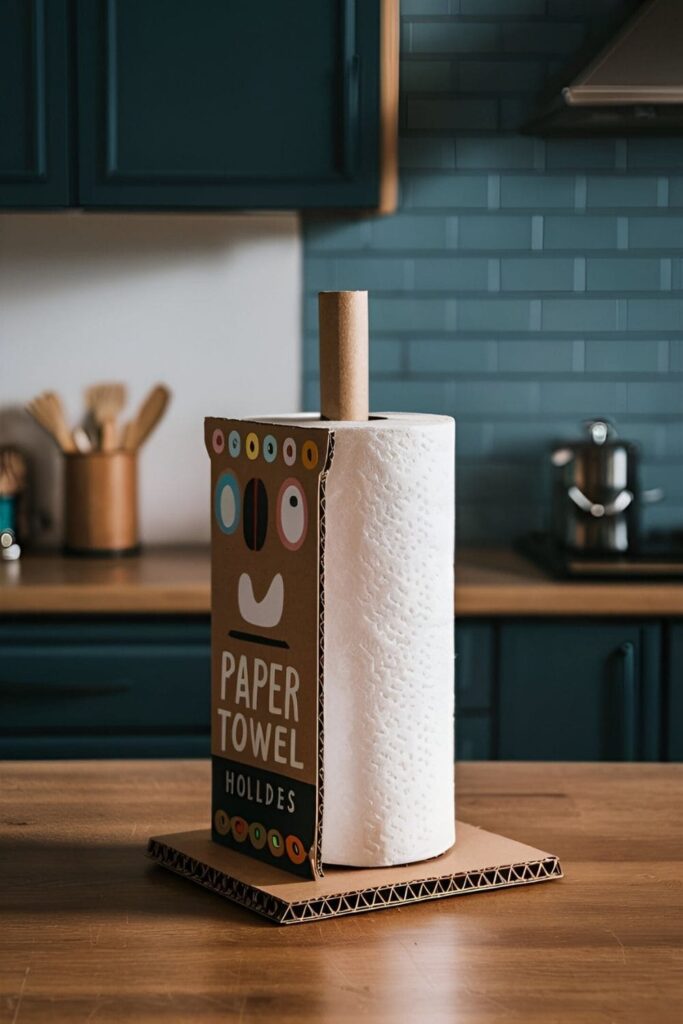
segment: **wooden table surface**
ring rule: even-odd
[[[210,608],[210,561],[208,547],[184,548],[146,548],[140,556],[115,560],[67,558],[57,554],[29,554],[16,563],[0,563],[0,611],[9,614],[163,614],[208,615]],[[604,615],[683,616],[683,582],[564,582],[551,579],[523,557],[507,549],[462,549],[457,553],[455,607],[457,616],[515,616]]]
[[[144,860],[148,834],[205,826],[209,813],[209,767],[207,762],[68,762],[0,764],[0,1022],[222,1021],[314,1022],[517,1022],[523,1024],[558,1022],[680,1022],[683,1014],[682,928],[683,766],[646,764],[594,765],[467,763],[458,767],[459,817],[560,855],[567,878],[527,888],[477,894],[281,929]]]

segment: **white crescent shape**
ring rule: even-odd
[[[248,573],[242,573],[238,582],[238,608],[243,619],[249,624],[263,628],[271,628],[277,626],[282,617],[284,606],[284,582],[281,574],[277,573],[273,578],[264,597],[259,603],[254,596],[252,579]]]

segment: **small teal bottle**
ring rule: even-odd
[[[11,530],[16,533],[16,499],[14,495],[8,496],[0,495],[0,531],[5,530]]]

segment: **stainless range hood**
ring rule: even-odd
[[[578,74],[567,75],[547,96],[536,115],[523,127],[526,132],[543,135],[646,134],[683,134],[683,0],[645,0],[623,26],[589,63],[582,65]]]

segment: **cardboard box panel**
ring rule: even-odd
[[[210,418],[205,421],[205,444],[211,460],[212,504],[212,831],[213,841],[307,878],[321,874],[323,625],[324,589],[324,486],[333,453],[334,434],[323,424],[302,425]]]

